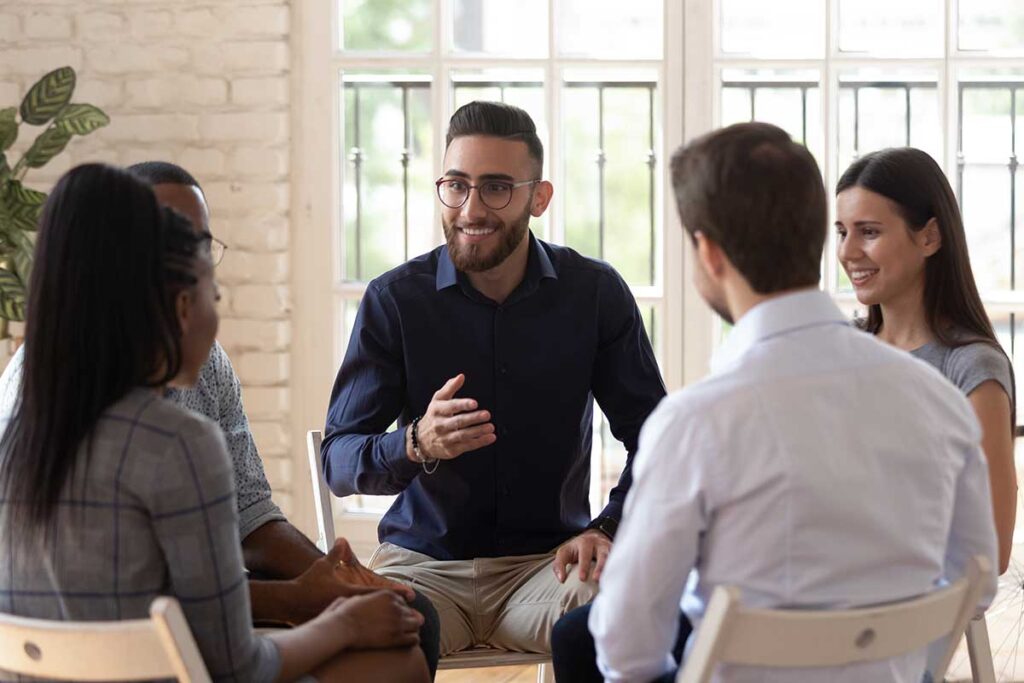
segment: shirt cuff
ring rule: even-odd
[[[618,500],[612,499],[595,519],[595,520],[601,517],[608,517],[613,519],[617,522],[621,522],[622,514],[622,502]]]
[[[287,521],[285,516],[271,498],[268,497],[253,504],[239,512],[239,536],[242,541],[254,531],[265,524],[272,521]]]
[[[406,450],[406,434],[410,426],[406,426],[397,429],[384,435],[381,444],[385,459],[385,465],[395,478],[401,481],[410,482],[421,470],[421,464],[412,461],[408,458]]]

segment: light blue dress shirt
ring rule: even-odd
[[[806,290],[762,302],[741,318],[714,359],[710,377],[667,397],[644,425],[623,520],[589,619],[602,671],[608,681],[649,681],[674,667],[670,657],[680,605],[697,631],[714,587],[725,584],[740,587],[745,606],[840,609],[919,596],[962,575],[969,557],[983,554],[996,566],[996,543],[986,463],[980,449],[980,429],[967,399],[932,367],[851,327],[825,293]],[[903,657],[837,669],[771,670],[720,665],[717,681],[920,682],[925,666],[925,651]],[[995,595],[996,577],[993,570],[978,608],[984,609]]]

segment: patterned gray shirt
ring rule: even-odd
[[[286,519],[271,498],[271,489],[249,427],[242,403],[240,382],[224,349],[216,341],[207,360],[201,369],[197,384],[190,389],[168,389],[169,398],[184,407],[207,417],[220,425],[225,437],[234,472],[239,526],[239,537],[243,539],[266,522]],[[0,417],[10,414],[17,399],[23,365],[23,347],[14,355],[0,378]]]
[[[114,620],[146,618],[151,601],[161,594],[178,598],[212,679],[251,683],[274,680],[280,669],[279,651],[271,641],[254,634],[243,568],[232,473],[222,431],[209,420],[157,396],[153,390],[135,389],[105,411],[93,428],[88,466],[76,466],[59,500],[48,543],[38,535],[17,538],[7,532],[4,517],[13,501],[0,499],[0,612],[56,620]]]

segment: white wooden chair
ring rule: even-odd
[[[519,653],[483,647],[468,649],[441,658],[438,668],[442,670],[534,665],[538,666],[538,683],[554,683],[553,671],[549,664],[552,658],[547,654]],[[307,431],[306,445],[317,519],[318,537],[316,543],[323,552],[334,544],[335,536],[331,498],[331,493],[326,484],[320,455],[322,438],[322,432],[318,430]]]
[[[150,605],[150,619],[97,622],[71,622],[37,619],[0,614],[0,669],[20,674],[59,680],[92,681],[134,681],[173,678],[184,683],[207,683],[211,681],[178,601],[169,597],[159,597]]]
[[[933,679],[941,682],[959,641],[974,613],[990,564],[982,555],[969,562],[967,575],[948,587],[918,598],[882,606],[832,611],[752,609],[741,607],[739,589],[721,586],[715,589],[696,640],[677,678],[677,683],[707,683],[719,663],[765,667],[826,667],[881,660],[918,650],[944,636],[952,634],[945,652],[932,671]]]
[[[984,615],[970,621],[966,630],[966,638],[973,683],[996,683],[993,659],[991,651],[987,626]]]

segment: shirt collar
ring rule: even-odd
[[[802,290],[797,292],[774,297],[753,307],[741,318],[715,353],[711,362],[712,375],[721,373],[736,362],[753,346],[768,339],[810,327],[831,324],[849,324],[849,322],[827,294],[819,290]]]
[[[549,256],[539,240],[529,231],[527,236],[530,241],[527,269],[524,279],[524,283],[532,287],[545,278],[558,279],[558,274]],[[458,273],[450,257],[447,245],[443,245],[439,253],[436,277],[436,291],[458,284]]]

